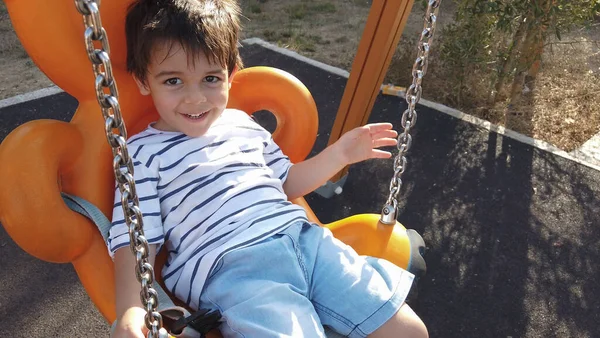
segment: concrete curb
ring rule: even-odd
[[[0,100],[0,109],[9,106],[49,96],[63,92],[63,90],[56,86],[49,87],[26,93],[12,97],[6,99]]]

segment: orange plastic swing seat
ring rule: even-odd
[[[93,203],[110,218],[113,203],[114,181],[112,166],[112,154],[105,135],[104,122],[95,94],[93,73],[84,44],[82,19],[72,1],[57,1],[35,0],[31,1],[5,0],[14,27],[22,43],[38,67],[57,85],[78,100],[79,105],[71,121],[35,120],[24,124],[12,131],[0,145],[0,176],[5,178],[0,194],[0,221],[14,241],[29,254],[46,261],[60,263],[72,263],[83,285],[94,303],[109,323],[115,320],[115,291],[113,265],[102,237],[93,223],[68,208],[61,198],[61,192],[79,196]],[[316,106],[309,91],[298,79],[283,71],[267,67],[252,67],[238,72],[233,79],[229,106],[251,113],[262,110],[269,110],[277,117],[277,127],[273,138],[294,163],[303,160],[311,151],[317,134],[318,118]],[[129,1],[115,0],[102,0],[101,5],[102,22],[110,39],[112,64],[120,95],[119,100],[129,135],[139,132],[157,116],[150,99],[140,95],[132,79],[125,71],[125,56],[124,17]],[[356,249],[361,254],[386,258],[399,266],[407,268],[411,254],[411,242],[403,225],[387,226],[379,223],[379,214],[356,215],[327,225],[339,238]],[[292,201],[304,206],[312,221],[320,223],[303,198]],[[160,265],[155,268],[159,277]],[[219,333],[210,333],[216,338]]]

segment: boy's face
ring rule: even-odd
[[[195,60],[188,59],[188,53],[178,44],[163,43],[156,46],[148,68],[146,84],[136,81],[142,95],[151,95],[155,106],[160,116],[159,120],[155,123],[154,128],[166,131],[176,131],[181,132],[191,137],[198,137],[204,135],[211,125],[221,114],[227,106],[230,83],[227,69],[217,64],[210,63],[202,52]]]

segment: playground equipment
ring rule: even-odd
[[[88,219],[73,211],[63,201],[62,193],[76,196],[95,205],[100,214],[110,215],[112,210],[115,177],[121,190],[129,193],[126,214],[141,215],[137,204],[131,171],[124,173],[113,168],[132,167],[126,147],[127,133],[137,133],[157,116],[149,99],[140,95],[133,81],[125,69],[125,40],[123,27],[126,8],[130,1],[102,0],[102,22],[97,2],[92,0],[77,0],[75,4],[63,2],[5,0],[16,32],[32,59],[52,81],[78,100],[79,106],[70,123],[46,120],[31,121],[12,131],[0,146],[0,175],[8,178],[0,195],[0,220],[13,240],[28,253],[45,261],[73,264],[84,287],[104,317],[110,322],[115,321],[114,272],[102,235]],[[401,177],[406,167],[406,154],[411,144],[410,130],[416,122],[415,107],[421,97],[421,82],[426,72],[429,48],[435,27],[435,20],[440,1],[430,0],[426,16],[426,26],[419,45],[419,56],[413,70],[414,81],[406,95],[409,107],[402,115],[403,132],[399,135],[398,155],[394,162],[394,176],[390,184],[390,194],[380,214],[356,215],[324,226],[331,228],[335,236],[352,246],[361,254],[382,257],[418,275],[424,273],[425,265],[421,256],[424,245],[419,235],[396,221],[397,199],[402,184]],[[318,118],[315,104],[307,88],[289,73],[267,67],[244,69],[236,74],[231,89],[229,106],[251,113],[267,109],[276,115],[278,124],[273,138],[293,162],[301,161],[308,155],[316,139]],[[133,251],[138,257],[137,275],[142,284],[142,292],[150,337],[165,335],[155,284],[160,285],[160,268],[165,256],[158,257],[155,268],[150,266],[144,256],[148,252],[141,224],[129,219]],[[292,201],[303,206],[312,221],[321,224],[304,199],[300,198]],[[393,23],[400,32],[405,14]],[[89,75],[90,60],[93,66],[95,83]],[[84,19],[85,32],[81,28],[81,14]],[[413,1],[401,1],[405,7]],[[375,7],[385,1],[374,1]],[[393,40],[399,38],[397,30]]]

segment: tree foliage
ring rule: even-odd
[[[458,7],[456,12],[455,21],[443,30],[444,39],[441,48],[442,62],[457,81],[456,99],[460,105],[464,97],[464,93],[472,83],[472,77],[486,78],[486,83],[482,84],[489,86],[489,102],[493,103],[508,96],[512,100],[522,92],[525,85],[535,79],[541,65],[541,58],[546,44],[551,36],[561,39],[564,31],[592,24],[598,17],[600,10],[600,0],[455,0]]]

